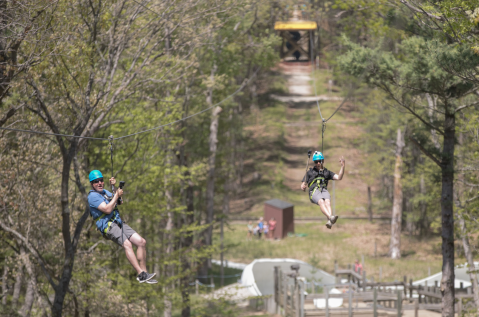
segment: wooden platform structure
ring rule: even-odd
[[[314,21],[308,21],[302,20],[301,10],[294,10],[292,18],[288,21],[276,22],[274,29],[278,31],[283,40],[280,55],[281,59],[285,61],[310,61],[314,60],[314,43],[313,36],[314,32],[317,28],[317,23]]]
[[[311,317],[315,316],[334,317],[370,316],[379,317],[402,317],[405,310],[413,310],[416,317],[418,317],[419,310],[428,310],[441,312],[441,294],[438,286],[414,286],[411,279],[407,283],[407,276],[400,282],[375,282],[366,279],[366,271],[359,274],[350,268],[338,269],[336,265],[335,270],[338,282],[341,276],[346,276],[348,281],[331,285],[322,285],[317,283],[307,282],[295,272],[282,272],[279,267],[275,267],[274,276],[274,301],[277,305],[277,309],[282,316],[297,317]],[[469,287],[468,289],[456,289],[455,311],[460,314],[464,308],[463,299],[474,299]],[[336,308],[327,307],[330,298],[343,298],[343,306]],[[326,308],[317,308],[314,303],[314,299],[324,299]],[[329,294],[332,288],[342,290],[342,294]],[[467,305],[470,305],[472,301],[468,301]],[[316,293],[319,287],[320,292]]]

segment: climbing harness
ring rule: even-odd
[[[316,191],[316,190],[320,189],[322,191],[321,192],[325,189],[327,190],[328,181],[325,179],[324,175],[327,170],[325,167],[323,170],[319,171],[319,175],[312,180],[308,185],[308,188],[311,188],[311,186],[316,185],[311,193],[310,198],[311,200],[313,196]]]
[[[103,236],[105,236],[109,229],[112,223],[116,221],[118,224],[119,222],[119,211],[115,206],[115,208],[112,212],[113,216],[109,219],[107,223],[107,227],[102,231],[99,232],[101,232]],[[109,196],[105,193],[106,194],[102,194],[94,190],[91,190],[90,193],[95,193],[103,197],[110,202],[112,200],[113,196]],[[104,213],[102,213],[102,215],[92,220],[96,223],[95,224],[100,220],[108,215]],[[90,211],[90,215],[93,217],[93,216]]]
[[[322,193],[324,188],[326,188],[324,176],[318,176],[311,182],[308,185],[309,189],[312,185],[316,184],[316,185],[310,196],[310,198],[311,200],[315,192],[318,188],[320,188]],[[322,173],[321,173],[321,174],[325,175]]]

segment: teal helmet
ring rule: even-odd
[[[313,161],[317,161],[324,160],[324,157],[322,153],[317,151],[316,150],[313,156]]]
[[[103,177],[102,173],[98,170],[92,170],[89,175],[89,181],[91,182],[96,179],[100,178],[104,178]]]

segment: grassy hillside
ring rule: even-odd
[[[318,263],[318,267],[330,273],[334,272],[334,262],[337,261],[339,266],[343,268],[364,256],[365,264],[364,270],[378,282],[381,267],[383,281],[402,280],[404,275],[415,280],[428,276],[429,271],[433,274],[441,271],[440,237],[437,236],[422,240],[406,235],[402,235],[402,260],[392,260],[387,257],[390,230],[388,223],[378,222],[371,224],[366,221],[342,220],[331,230],[326,229],[323,223],[317,223],[295,224],[295,233],[305,233],[307,237],[289,237],[281,241],[261,240],[256,239],[246,240],[246,224],[235,224],[230,226],[225,234],[225,244],[228,248],[225,254],[225,259],[243,263],[249,263],[257,258],[294,258],[310,263]],[[374,256],[375,242],[377,250],[376,257]],[[466,261],[459,259],[458,263]]]
[[[247,140],[244,185],[237,200],[232,203],[232,215],[257,216],[263,214],[263,201],[273,198],[279,198],[295,204],[295,216],[321,216],[319,208],[310,203],[306,193],[299,189],[306,165],[308,149],[321,150],[321,119],[315,102],[284,103],[270,98],[270,91],[266,90],[259,100],[260,110],[251,114],[247,120],[250,124],[247,129],[249,133]],[[324,141],[325,166],[331,170],[338,173],[340,167],[338,159],[343,154],[347,165],[344,180],[336,183],[336,214],[366,215],[367,194],[367,185],[362,179],[358,170],[364,157],[356,147],[361,141],[362,133],[360,123],[355,114],[357,110],[352,103],[347,102],[343,107],[327,124]],[[272,78],[276,93],[288,94],[288,76],[278,72]],[[326,94],[329,77],[326,70],[320,70],[315,73],[318,94]],[[340,101],[320,101],[321,110],[325,118],[329,117],[340,103]],[[335,88],[329,97],[340,97],[340,92]],[[328,187],[332,194],[332,184]]]
[[[296,258],[310,263],[317,262],[320,269],[333,273],[335,260],[341,268],[364,256],[367,275],[379,280],[379,272],[382,271],[382,280],[402,280],[404,275],[414,279],[418,279],[441,270],[441,241],[438,235],[421,240],[417,237],[404,234],[402,238],[402,260],[390,260],[387,255],[389,245],[390,225],[388,221],[370,223],[366,221],[342,221],[341,215],[366,216],[367,196],[367,185],[362,176],[367,172],[360,169],[367,156],[358,148],[365,138],[355,102],[348,102],[327,124],[324,142],[325,165],[330,170],[339,172],[338,157],[343,154],[346,160],[346,172],[343,180],[336,183],[336,213],[341,217],[332,230],[325,229],[325,221],[294,225],[296,233],[306,233],[306,237],[291,237],[280,241],[246,240],[246,224],[232,224],[225,230],[225,243],[228,247],[225,256],[227,260],[248,263],[256,258],[281,257]],[[243,181],[243,190],[232,204],[232,216],[262,216],[264,200],[279,198],[295,205],[295,217],[310,216],[322,216],[318,206],[311,204],[306,193],[299,189],[306,163],[308,149],[321,150],[321,123],[316,102],[280,102],[270,97],[271,91],[265,89],[260,98],[260,110],[253,113],[248,119],[250,123],[245,166],[246,176]],[[332,96],[344,95],[336,86],[329,95],[328,84],[329,76],[327,70],[317,70],[315,76],[318,94]],[[274,94],[288,95],[288,87],[291,83],[291,77],[283,71],[273,75]],[[324,118],[328,118],[341,101],[319,101]],[[390,214],[390,210],[378,208],[374,203],[374,214]],[[456,263],[464,263],[465,259],[457,258]],[[378,252],[374,257],[375,243]],[[332,193],[332,184],[328,188]]]

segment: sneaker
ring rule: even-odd
[[[137,280],[141,283],[143,283],[153,278],[156,274],[157,273],[153,273],[151,274],[147,272],[143,271],[137,276]]]
[[[337,216],[331,216],[330,220],[331,222],[331,224],[335,224],[337,220],[339,217]]]
[[[146,283],[149,284],[156,284],[159,282],[157,280],[151,279],[149,280],[147,280]]]
[[[327,223],[326,222],[326,227],[329,229],[331,229],[332,225],[331,221],[329,219]]]

